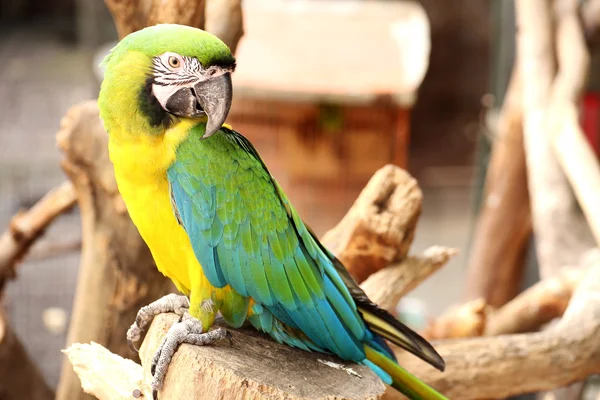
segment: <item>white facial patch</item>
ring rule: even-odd
[[[166,105],[170,97],[183,87],[191,87],[202,81],[222,75],[230,70],[214,66],[204,69],[198,59],[193,57],[182,56],[173,52],[167,52],[153,59],[152,68],[154,78],[154,82],[152,86],[152,92],[163,108],[166,109]]]

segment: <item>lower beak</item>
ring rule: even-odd
[[[206,131],[202,138],[208,138],[221,128],[226,119],[230,109],[232,98],[232,85],[230,73],[225,73],[223,75],[200,82],[194,86],[196,97],[198,102],[208,117],[208,121],[206,125]]]

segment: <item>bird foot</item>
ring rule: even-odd
[[[135,343],[139,341],[143,333],[156,315],[163,313],[174,312],[182,317],[189,307],[189,301],[186,296],[174,294],[169,294],[141,308],[138,312],[135,321],[127,331],[127,341],[130,349],[137,352],[139,350],[135,347]]]
[[[162,341],[152,360],[151,366],[153,399],[157,400],[158,391],[162,388],[164,379],[169,365],[175,352],[180,344],[185,343],[199,346],[212,344],[213,342],[227,338],[231,341],[231,334],[223,328],[219,328],[203,333],[203,329],[200,321],[192,317],[186,312],[182,317],[182,321],[173,324]]]

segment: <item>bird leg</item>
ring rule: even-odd
[[[141,308],[138,312],[135,321],[127,331],[127,341],[130,348],[134,351],[138,351],[134,343],[140,340],[142,334],[156,315],[163,313],[173,312],[181,316],[189,309],[189,301],[186,296],[174,294],[169,294]]]
[[[151,385],[153,390],[153,399],[157,400],[157,392],[162,388],[167,369],[175,352],[180,344],[184,343],[201,346],[210,344],[228,337],[231,342],[231,334],[223,328],[217,328],[204,333],[202,325],[198,319],[194,318],[187,312],[185,312],[180,322],[173,324],[162,341],[152,360],[151,369],[151,373],[153,377]]]

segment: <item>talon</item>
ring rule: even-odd
[[[141,340],[142,335],[147,327],[155,316],[162,313],[173,312],[183,317],[189,306],[189,302],[186,296],[173,294],[169,294],[140,309],[137,314],[135,321],[127,331],[127,342],[130,349],[135,352],[139,352],[139,350],[136,346],[135,343]]]
[[[153,400],[158,400],[158,391],[153,389],[152,394]]]
[[[233,346],[233,336],[230,332],[226,330],[225,333],[225,337],[228,339],[230,346]]]
[[[200,321],[192,317],[184,316],[183,321],[173,324],[163,339],[151,362],[150,371],[152,375],[152,387],[155,391],[161,389],[170,363],[179,345],[185,343],[195,345],[208,345],[229,336],[232,337],[230,333],[224,329],[220,328],[207,332],[203,332],[203,328]]]

